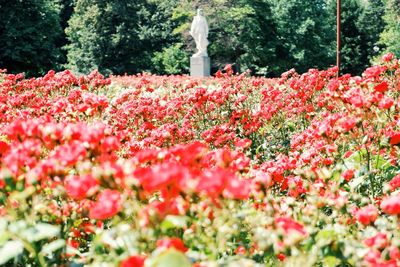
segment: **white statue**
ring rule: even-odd
[[[197,9],[197,14],[194,18],[191,27],[190,33],[193,38],[194,38],[196,45],[196,47],[198,51],[192,56],[195,57],[206,57],[208,56],[207,51],[207,47],[209,43],[207,39],[209,30],[208,25],[206,19],[203,15],[203,10],[201,9]]]

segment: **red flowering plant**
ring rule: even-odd
[[[207,266],[223,265],[244,266],[318,265],[323,266],[400,266],[399,201],[399,146],[400,142],[399,101],[400,72],[397,59],[392,55],[386,55],[381,64],[367,69],[361,77],[337,76],[337,68],[320,71],[313,69],[301,75],[291,70],[276,79],[268,79],[233,73],[229,67],[216,77],[202,80],[183,76],[158,76],[147,74],[106,78],[96,72],[78,78],[68,71],[57,73],[51,71],[42,78],[30,79],[0,71],[0,265],[66,265],[70,264],[124,266]]]

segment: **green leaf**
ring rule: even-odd
[[[336,181],[340,181],[341,175],[341,173],[339,171],[335,170],[334,172],[333,170],[332,176],[332,180]]]
[[[317,243],[321,244],[322,245],[327,245],[331,243],[333,241],[337,239],[337,233],[333,230],[329,229],[325,229],[320,231],[319,231],[317,235],[316,234],[316,239]]]
[[[2,218],[0,218],[0,233],[4,233],[6,231],[8,223],[6,219]]]
[[[64,247],[66,244],[65,240],[61,239],[58,239],[54,241],[43,246],[41,252],[41,253],[46,254],[50,254]]]
[[[8,191],[13,191],[15,188],[15,183],[13,178],[10,174],[10,176],[6,176],[4,179],[4,180],[6,184],[9,189]]]
[[[23,252],[24,247],[22,242],[17,240],[11,240],[13,241],[8,241],[4,246],[0,248],[0,265],[7,263],[10,260],[14,258]]]
[[[337,266],[340,262],[340,260],[333,256],[326,256],[325,258],[324,256],[323,262],[323,266],[329,267],[333,267]]]
[[[175,228],[182,228],[187,226],[187,224],[188,218],[185,216],[181,216],[169,215],[162,221],[161,225],[161,229],[164,231]]]
[[[29,197],[35,193],[36,189],[32,186],[25,188],[25,190],[21,192],[17,191],[13,193],[10,195],[10,199],[14,201],[24,201],[29,198]]]
[[[367,152],[366,151],[365,149],[362,149],[354,153],[349,157],[346,159],[344,159],[345,166],[349,167],[347,168],[360,169],[361,165],[362,165],[362,161],[365,157]]]
[[[169,249],[164,252],[160,254],[150,263],[150,267],[170,267],[174,266],[185,267],[191,267],[192,265],[188,258],[187,259],[186,255],[181,252],[174,249]]]
[[[386,160],[381,156],[379,155],[377,155],[373,157],[373,166],[377,169],[386,169],[391,166],[390,161]]]
[[[0,246],[4,245],[4,243],[10,239],[10,235],[8,231],[6,231],[6,228],[2,228],[1,221],[0,219]]]

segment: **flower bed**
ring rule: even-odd
[[[116,266],[282,266],[400,266],[400,193],[399,145],[400,141],[400,70],[397,59],[388,53],[381,64],[367,69],[361,77],[338,76],[335,68],[324,71],[311,70],[301,76],[292,70],[275,79],[249,77],[245,74],[233,75],[230,70],[203,81],[184,76],[163,77],[146,75],[112,77],[107,79],[95,72],[79,78],[67,71],[59,73],[50,72],[42,78],[24,79],[22,75],[0,74],[0,159],[0,264],[54,266],[70,264]]]

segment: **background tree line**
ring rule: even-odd
[[[68,68],[78,73],[86,73],[96,69],[105,74],[137,73],[145,71],[162,74],[187,73],[190,54],[194,52],[194,43],[188,32],[197,7],[203,7],[210,26],[210,39],[209,53],[212,59],[214,69],[220,68],[229,63],[235,63],[242,71],[249,69],[258,75],[276,76],[291,68],[303,72],[310,68],[325,68],[335,64],[336,0],[116,0],[0,0],[0,68],[6,68],[11,72],[24,72],[29,76],[42,74],[51,69],[59,70]],[[360,74],[373,58],[389,50],[400,57],[400,2],[396,0],[342,0],[342,67],[344,73]]]

